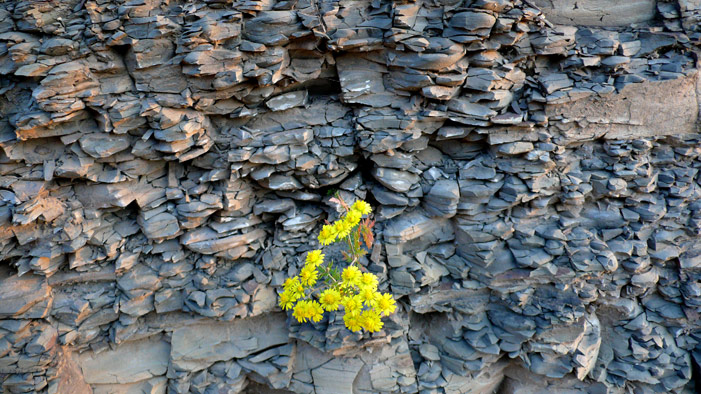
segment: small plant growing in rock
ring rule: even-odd
[[[298,276],[287,279],[283,286],[284,291],[279,295],[279,304],[283,310],[293,310],[292,316],[299,322],[320,321],[325,311],[337,311],[342,307],[344,311],[344,324],[350,330],[356,332],[364,329],[369,332],[377,332],[383,328],[382,317],[392,314],[397,308],[392,294],[378,292],[378,279],[376,275],[362,270],[358,260],[368,252],[363,246],[369,249],[373,242],[372,228],[375,223],[367,217],[372,211],[371,206],[363,200],[359,200],[349,206],[338,195],[330,201],[342,206],[345,211],[344,215],[334,223],[328,223],[324,225],[318,237],[320,244],[326,246],[336,242],[342,242],[347,245],[343,255],[348,264],[342,271],[331,262],[325,262],[325,256],[320,248],[307,253],[304,266]]]

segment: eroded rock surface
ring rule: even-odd
[[[701,196],[699,143],[701,3],[687,0],[575,1],[476,0],[324,1],[13,0],[0,3],[0,391],[11,393],[418,393],[422,394],[578,392],[693,392],[701,359]],[[340,314],[330,314],[318,324],[295,324],[276,306],[276,295],[286,277],[297,273],[323,222],[338,217],[328,192],[337,190],[346,200],[367,199],[376,209],[376,241],[362,265],[381,278],[380,288],[398,296],[399,309],[374,336],[345,330]]]

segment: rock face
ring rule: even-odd
[[[544,12],[551,23],[570,25],[605,26],[620,26],[649,22],[655,18],[657,1],[653,0],[633,0],[627,1],[585,0],[535,0],[534,4]],[[660,2],[662,6],[671,8],[677,4],[667,2]],[[671,4],[666,6],[663,4]]]
[[[86,352],[81,354],[78,362],[87,383],[95,385],[121,383],[133,383],[164,375],[168,366],[170,347],[168,343],[155,336],[145,339],[126,342],[112,350],[107,349],[99,353]]]
[[[699,51],[701,46],[701,3],[683,0],[599,0],[319,1],[13,0],[0,3],[0,391],[10,393],[418,393],[422,394],[567,392],[571,393],[694,392],[701,366],[701,160]],[[296,324],[277,308],[276,295],[286,277],[297,273],[323,222],[338,217],[328,193],[336,190],[348,201],[367,199],[375,208],[377,241],[361,264],[381,278],[380,288],[398,296],[399,309],[375,335],[348,332],[337,314],[315,324]]]

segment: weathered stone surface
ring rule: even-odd
[[[0,307],[0,316],[4,318],[41,318],[45,316],[51,301],[50,296],[51,289],[48,285],[46,278],[36,275],[28,275],[21,277],[9,273],[4,270],[6,272],[0,272]]]
[[[173,332],[171,357],[173,368],[184,371],[199,371],[219,361],[235,358],[242,358],[270,347],[287,343],[288,335],[285,323],[285,316],[281,314],[272,314],[228,323],[223,322],[219,323],[197,324],[177,329]]]
[[[93,394],[95,392],[85,380],[83,373],[77,361],[78,356],[71,353],[68,347],[64,347],[57,367],[56,379],[49,383],[48,392],[53,393],[58,393],[69,392],[79,394]]]
[[[652,0],[635,0],[623,2],[610,2],[603,0],[588,0],[582,1],[566,0],[562,1],[548,0],[537,0],[533,3],[542,10],[548,20],[556,24],[599,26],[622,26],[649,21],[654,18],[656,9],[656,2]]]
[[[164,375],[167,370],[171,345],[158,337],[145,339],[121,344],[114,350],[106,350],[96,354],[92,352],[86,352],[78,356],[78,364],[79,364],[86,382],[90,384],[97,384],[132,383],[158,376]]]
[[[564,133],[574,139],[586,139],[602,137],[609,139],[630,139],[693,133],[697,131],[697,121],[699,117],[700,102],[698,94],[698,71],[688,76],[666,81],[646,81],[636,84],[626,85],[618,94],[600,98],[594,96],[566,104],[546,106],[546,115],[550,117],[561,117],[569,121],[586,122],[587,126],[583,128],[574,127]],[[661,107],[669,108],[669,111],[658,111]]]
[[[179,233],[180,228],[176,217],[173,215],[166,212],[162,212],[146,219],[141,216],[137,219],[145,236],[151,239],[169,238]]]
[[[326,394],[338,393],[349,394],[353,393],[354,382],[359,371],[363,364],[360,360],[354,360],[334,359],[316,368],[311,371],[312,377],[314,381],[315,392]]]
[[[432,187],[424,199],[427,212],[435,216],[450,217],[454,216],[457,211],[457,207],[460,196],[458,182],[453,180],[438,180]]]
[[[92,391],[93,394],[163,394],[167,392],[167,384],[168,380],[166,377],[162,376],[135,383],[117,384],[113,385],[109,384],[103,384],[93,385],[94,389]]]
[[[698,52],[701,41],[701,5],[696,1],[507,0],[439,1],[117,1],[74,0],[51,2],[8,0],[0,8],[0,392],[190,393],[399,393],[442,394],[508,392],[685,392],[698,381],[701,292],[701,222]],[[343,326],[343,310],[327,314],[320,322],[299,324],[280,311],[276,298],[286,278],[300,272],[304,254],[318,246],[317,231],[339,215],[329,196],[337,192],[348,202],[363,198],[373,204],[375,237],[360,265],[379,277],[379,290],[394,294],[399,308],[376,334],[350,332]],[[335,244],[326,255],[343,261]]]

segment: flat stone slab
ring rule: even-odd
[[[654,18],[656,10],[656,0],[629,0],[621,1],[599,0],[535,0],[534,4],[541,9],[549,21],[557,24],[599,26],[622,26],[649,21]]]
[[[193,325],[179,328],[174,331],[171,339],[172,347],[171,357],[173,367],[178,370],[191,371],[203,370],[218,361],[229,360],[233,358],[242,358],[259,351],[288,342],[288,331],[285,314],[278,313],[264,315],[231,322],[215,322]]]
[[[589,140],[597,138],[616,139],[629,139],[687,134],[697,132],[697,121],[699,117],[699,85],[698,71],[688,76],[666,81],[646,81],[639,83],[625,85],[620,92],[602,97],[594,96],[558,105],[546,105],[545,110],[548,118],[561,117],[571,122],[576,121],[586,125],[585,127],[574,127],[564,132],[565,136],[577,140]]]
[[[46,308],[31,308],[50,297],[50,289],[46,278],[36,275],[29,274],[21,276],[14,275],[6,277],[4,273],[0,271],[0,318],[5,318],[16,317],[25,314],[24,318],[40,318],[45,316]]]
[[[167,369],[171,346],[159,337],[153,337],[141,340],[123,343],[113,350],[106,350],[96,354],[91,351],[82,353],[78,358],[78,363],[81,368],[86,382],[90,384],[120,384],[137,382],[159,376],[164,375]]]

